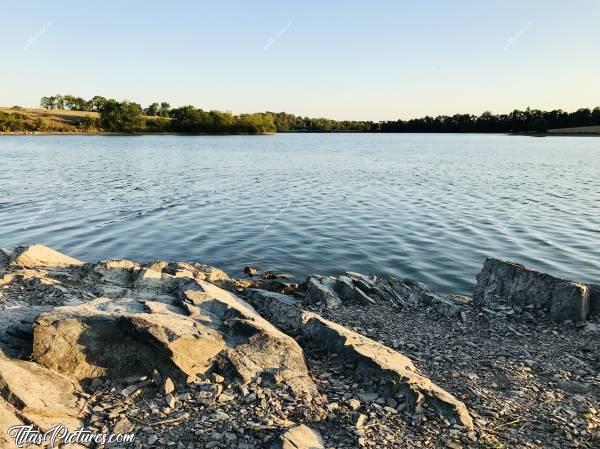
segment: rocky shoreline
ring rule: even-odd
[[[99,433],[134,433],[134,442],[77,447],[150,448],[401,448],[412,447],[483,448],[586,448],[600,445],[600,324],[600,287],[561,279],[509,262],[488,258],[479,274],[473,297],[442,295],[417,282],[350,273],[335,277],[312,275],[300,286],[272,273],[260,273],[248,266],[248,279],[233,279],[217,268],[195,263],[157,261],[146,265],[120,259],[87,264],[38,244],[0,252],[0,448],[17,447],[5,429],[23,423],[43,432],[61,423],[74,431],[83,426]]]

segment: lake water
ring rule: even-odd
[[[600,138],[560,137],[535,138],[498,135],[368,134],[281,134],[273,136],[60,136],[0,137],[0,246],[11,247],[36,241],[87,261],[110,258],[190,260],[216,265],[237,276],[246,264],[299,276],[311,273],[336,274],[347,270],[415,278],[445,292],[469,293],[486,255],[510,259],[559,275],[600,283]]]

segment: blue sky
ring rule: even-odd
[[[0,14],[1,66],[0,105],[37,106],[41,96],[64,92],[88,98],[96,94],[119,99],[130,99],[145,104],[165,100],[175,106],[190,104],[207,109],[231,110],[235,113],[270,110],[341,119],[392,119],[454,113],[507,112],[515,108],[571,109],[600,105],[600,2],[596,0],[567,1],[376,1],[170,1],[28,1],[5,3]]]

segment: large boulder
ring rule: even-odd
[[[104,265],[101,270],[103,278],[118,282],[129,282],[129,274],[123,270],[136,270],[137,276],[122,295],[110,298],[102,297],[82,304],[55,308],[41,315],[34,324],[32,358],[43,365],[76,380],[106,377],[117,379],[151,374],[154,369],[181,382],[213,371],[247,383],[258,377],[289,385],[296,393],[317,394],[315,385],[310,378],[304,360],[302,349],[293,339],[280,331],[263,318],[247,303],[235,295],[205,281],[198,280],[198,274],[192,272],[189,278],[180,273],[168,274],[164,271],[165,266],[137,267],[119,263]],[[106,272],[112,269],[118,270],[115,275]]]
[[[534,305],[540,306],[548,310],[552,318],[557,321],[571,320],[576,321],[583,321],[587,318],[590,307],[590,287],[584,284],[559,278],[516,263],[501,260],[493,258],[487,258],[481,271],[477,276],[477,283],[474,294],[474,304],[484,305],[491,302],[504,301],[521,306]]]
[[[27,246],[16,248],[12,255],[11,266],[19,268],[33,268],[56,267],[70,267],[83,265],[83,262],[54,250],[43,245],[36,244]]]
[[[180,378],[185,374],[193,374],[195,366],[191,367],[192,372],[187,372],[188,364],[176,365],[176,360],[181,360],[176,349],[185,350],[185,342],[196,342],[196,334],[192,320],[172,314],[150,313],[152,309],[156,310],[158,306],[151,302],[141,302],[132,298],[99,298],[84,304],[55,308],[41,315],[34,324],[32,358],[47,367],[77,380],[91,379],[97,377],[109,377],[115,379],[146,375],[151,367]],[[201,365],[201,360],[195,359]]]
[[[424,400],[435,406],[448,418],[468,428],[473,426],[472,419],[465,405],[449,393],[421,374],[409,358],[377,342],[330,321],[315,313],[301,309],[298,302],[289,296],[257,289],[250,289],[245,293],[259,312],[286,331],[300,336],[322,351],[339,354],[347,361],[355,364],[358,372],[372,385],[380,385],[382,396],[391,397],[400,393],[407,396],[411,409],[419,409]]]

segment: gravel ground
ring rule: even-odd
[[[137,435],[136,442],[128,447],[174,447],[178,449],[203,447],[268,448],[283,429],[295,423],[303,423],[319,430],[327,448],[405,448],[409,447],[474,448],[598,448],[600,423],[599,327],[594,323],[578,325],[572,323],[554,324],[535,310],[520,311],[519,317],[506,307],[484,311],[474,308],[458,319],[437,315],[431,310],[418,306],[401,308],[380,303],[369,306],[343,306],[333,311],[322,311],[325,316],[402,352],[414,360],[424,374],[466,403],[475,419],[476,427],[472,432],[445,422],[430,409],[418,414],[406,412],[401,398],[386,401],[371,392],[335,354],[327,356],[304,344],[308,366],[323,397],[298,398],[281,386],[269,384],[261,379],[248,386],[220,384],[209,378],[203,384],[189,385],[185,391],[173,392],[175,402],[171,408],[156,386],[140,389],[141,394],[124,399],[114,387],[102,384],[90,402],[91,423],[99,429],[110,430],[128,423]],[[124,407],[123,413],[110,412]]]
[[[556,324],[548,321],[543,313],[534,309],[524,310],[498,306],[496,310],[471,308],[461,319],[439,316],[427,308],[411,307],[400,309],[382,303],[368,307],[344,306],[334,311],[324,313],[325,316],[371,338],[398,350],[412,359],[425,375],[463,401],[474,415],[477,428],[477,441],[472,447],[541,448],[577,448],[598,447],[600,443],[600,406],[598,402],[600,395],[600,327],[594,322],[578,325],[572,323]]]

